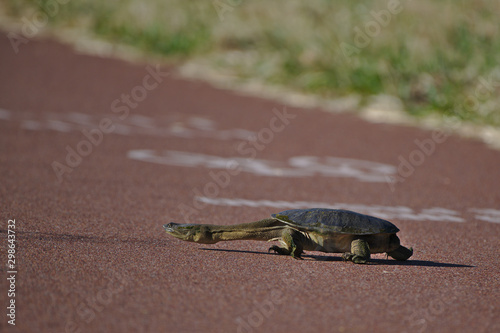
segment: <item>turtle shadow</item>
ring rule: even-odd
[[[370,265],[402,266],[414,266],[429,267],[452,268],[472,268],[477,266],[431,261],[421,260],[415,260],[399,261],[391,259],[385,259],[373,258],[367,263]],[[340,262],[344,261],[341,256],[323,255],[307,254],[303,254],[302,258],[306,260],[315,261]],[[240,253],[254,254],[263,255],[269,255],[276,256],[277,254],[268,252],[244,250],[226,249],[200,248],[200,250],[221,252]]]
[[[401,261],[389,259],[371,259],[370,262],[378,265],[397,266],[416,266],[429,267],[452,268],[473,268],[477,266],[469,265],[439,262],[423,260],[414,260],[410,259],[405,261]]]
[[[135,243],[149,245],[161,245],[165,241],[158,239],[149,239],[127,238],[116,236],[101,237],[92,235],[83,235],[63,233],[40,232],[36,231],[16,231],[17,234],[22,236],[18,239],[34,241],[50,241],[72,243],[97,243],[110,244]],[[0,229],[0,234],[8,232],[4,229]]]
[[[207,251],[223,252],[238,253],[256,254],[261,255],[276,255],[273,253],[264,252],[258,251],[240,250],[228,249],[224,249],[206,248],[200,248],[200,250]]]
[[[244,250],[226,249],[204,248],[200,248],[200,250],[209,251],[221,252],[240,253],[255,254],[262,255],[277,256],[286,258],[291,256],[287,255],[279,255],[275,253],[271,252],[256,251]],[[304,254],[300,257],[305,260],[316,261],[343,261],[342,257],[334,256],[318,255],[308,254]]]
[[[422,260],[414,260],[400,261],[392,259],[387,259],[371,258],[368,263],[370,265],[375,265],[398,266],[414,266],[431,267],[454,268],[460,268],[458,267],[467,268],[477,267],[475,266],[459,264],[447,263]],[[310,255],[304,255],[301,257],[308,257],[316,261],[345,261],[339,256]]]

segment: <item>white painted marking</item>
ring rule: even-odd
[[[9,120],[11,117],[11,112],[7,110],[3,109],[0,108],[0,119],[7,120]]]
[[[166,151],[158,152],[151,150],[133,150],[128,152],[129,158],[146,162],[168,165],[190,167],[203,167],[211,169],[230,169],[238,172],[242,171],[262,176],[293,177],[307,177],[318,175],[329,177],[335,177],[354,178],[360,181],[369,182],[385,182],[387,177],[395,174],[396,170],[394,166],[368,161],[334,157],[330,157],[322,158],[310,156],[300,156],[290,158],[287,162],[245,158],[241,157],[222,157],[196,153],[173,151]]]
[[[65,122],[57,120],[51,120],[46,123],[46,127],[49,129],[55,130],[61,132],[71,132],[73,127],[73,126]]]
[[[113,133],[121,135],[128,136],[132,134],[132,132],[129,126],[121,124],[114,124],[114,129]]]
[[[152,129],[156,128],[154,121],[152,118],[140,115],[131,115],[129,118],[130,122],[139,127],[145,128]]]
[[[205,131],[212,131],[216,130],[215,122],[211,120],[205,118],[199,117],[191,117],[188,121],[188,123],[193,126],[192,127]]]
[[[79,125],[89,126],[93,126],[94,124],[93,120],[91,115],[87,114],[80,113],[74,112],[73,112],[66,114],[62,114],[52,113],[46,117],[49,119],[58,119],[62,121],[64,120],[65,121],[73,123]]]
[[[42,125],[39,121],[31,120],[26,120],[21,123],[21,128],[29,130],[40,130],[44,127]]]
[[[319,207],[323,208],[346,209],[386,219],[414,220],[415,221],[431,221],[454,222],[461,223],[466,221],[461,217],[459,212],[453,210],[437,207],[416,211],[409,207],[401,206],[391,207],[393,206],[370,205],[357,204],[335,203],[296,201],[249,200],[247,199],[221,198],[196,197],[196,200],[207,204],[225,206],[239,206],[285,208],[285,209]]]
[[[354,159],[331,157],[322,158],[310,156],[301,156],[297,157],[294,157],[289,160],[289,164],[294,167],[331,177],[346,177],[357,178],[362,181],[372,182],[377,182],[386,180],[386,176],[390,176],[395,174],[396,170],[395,166],[374,162]]]
[[[129,136],[132,135],[142,135],[162,137],[177,137],[190,139],[195,138],[210,138],[224,140],[232,140],[236,139],[247,140],[251,135],[256,136],[255,132],[242,129],[217,129],[215,122],[209,119],[197,116],[188,116],[180,115],[174,120],[163,117],[154,118],[141,115],[132,114],[124,119],[119,119],[113,114],[91,115],[77,112],[59,113],[12,112],[4,109],[0,109],[0,120],[15,121],[21,122],[21,127],[26,129],[39,131],[50,130],[61,132],[80,131],[86,128],[98,128],[101,120],[107,118],[112,119],[115,130],[114,134]]]
[[[475,218],[479,220],[494,223],[500,223],[500,210],[494,209],[475,209],[473,208],[468,210],[476,213]]]

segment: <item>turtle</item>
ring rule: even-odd
[[[396,260],[405,261],[413,255],[413,249],[402,246],[396,233],[400,230],[392,223],[383,219],[343,209],[310,208],[308,209],[295,209],[287,210],[271,215],[271,217],[254,222],[226,225],[195,224],[191,223],[180,224],[172,222],[162,226],[167,233],[181,240],[205,244],[213,244],[220,241],[243,240],[278,241],[282,246],[272,245],[268,251],[281,255],[289,255],[296,259],[302,259],[301,255],[306,251],[316,251],[328,253],[343,253],[342,259],[358,264],[363,264],[369,261],[371,253],[385,253]]]

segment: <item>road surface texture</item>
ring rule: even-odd
[[[352,113],[331,113],[318,109],[301,109],[212,87],[208,83],[176,77],[174,68],[78,54],[72,48],[50,40],[29,40],[15,53],[4,33],[0,39],[1,227],[1,332],[477,332],[500,332],[500,153],[481,143],[439,131],[365,122]],[[266,252],[271,244],[253,241],[237,241],[206,245],[183,242],[165,234],[162,225],[173,220],[227,225],[258,220],[287,208],[332,207],[349,209],[388,219],[399,227],[402,244],[415,250],[410,261],[398,262],[377,253],[366,266],[342,261],[340,254],[307,253],[303,261]]]

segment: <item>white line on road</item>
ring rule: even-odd
[[[500,210],[492,209],[482,209],[473,208],[468,210],[476,213],[475,218],[479,220],[494,223],[500,223]]]
[[[327,177],[333,177],[354,178],[360,181],[367,182],[385,182],[387,176],[392,176],[396,172],[396,168],[390,165],[369,161],[335,157],[298,156],[289,158],[288,161],[274,161],[259,159],[255,159],[240,157],[223,157],[190,152],[173,151],[169,150],[159,152],[152,150],[144,149],[146,150],[133,150],[128,152],[129,158],[146,162],[168,165],[190,167],[204,167],[210,169],[230,169],[240,172],[242,171],[262,176],[287,177],[310,177],[315,175],[319,175]]]
[[[417,211],[409,207],[401,206],[392,206],[370,205],[356,204],[334,203],[299,201],[288,201],[254,200],[235,198],[219,198],[197,197],[196,200],[210,205],[231,206],[265,207],[282,208],[310,208],[315,207],[341,209],[346,209],[386,219],[395,219],[421,221],[432,221],[455,222],[461,223],[466,221],[460,216],[460,212],[454,210],[437,207],[428,208]]]
[[[132,115],[126,119],[114,124],[115,129],[112,133],[125,136],[136,135],[142,135],[162,137],[177,137],[189,139],[198,138],[210,138],[222,140],[245,140],[256,133],[248,130],[235,128],[233,129],[218,129],[215,122],[209,119],[198,116],[186,116],[182,114],[175,114],[170,117],[160,117],[156,118],[139,115]],[[0,120],[9,121],[18,121],[23,129],[40,131],[48,130],[67,133],[73,131],[80,131],[84,129],[99,128],[99,122],[105,114],[98,115],[94,115],[75,112],[61,113],[39,113],[12,111],[0,109]]]
[[[461,223],[466,221],[460,212],[453,210],[439,207],[427,208],[417,211],[409,207],[401,206],[389,206],[373,205],[355,204],[300,201],[264,200],[253,200],[237,198],[221,198],[195,197],[196,200],[206,204],[224,206],[234,206],[238,207],[242,206],[253,207],[266,207],[290,209],[297,208],[311,208],[316,207],[338,209],[346,209],[386,219],[394,219],[420,221],[428,221],[457,222]],[[474,218],[478,220],[493,223],[500,223],[500,210],[492,209],[482,209],[472,208],[467,211],[475,213]]]

